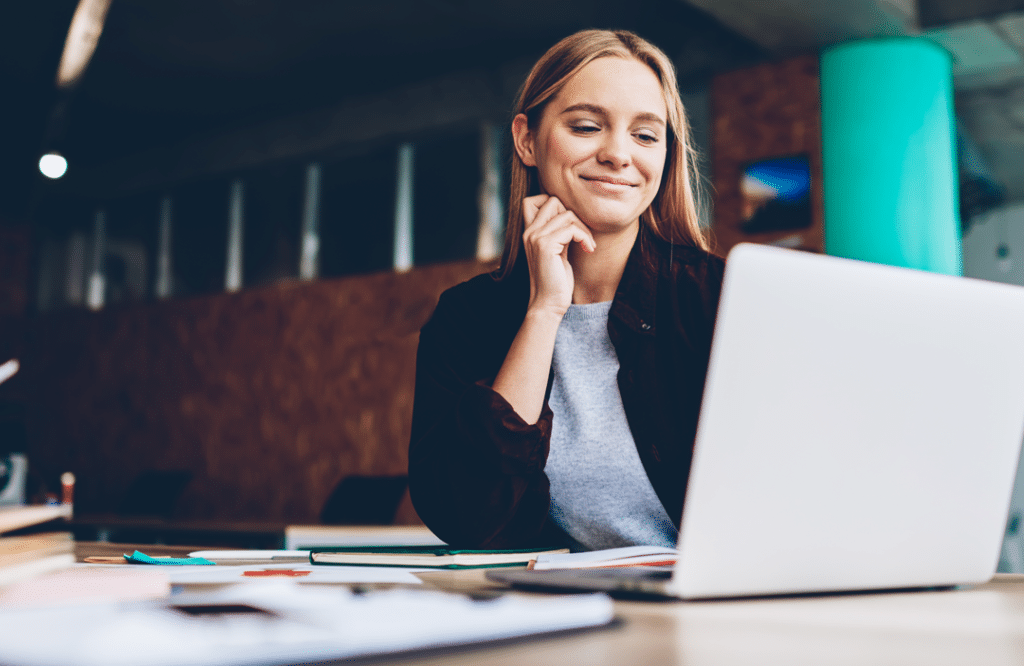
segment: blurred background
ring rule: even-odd
[[[964,275],[1024,285],[1024,0],[639,0],[629,3],[600,0],[383,0],[371,4],[336,0],[39,0],[5,5],[0,27],[0,359],[20,358],[22,371],[0,387],[0,456],[24,452],[30,463],[24,498],[38,500],[58,490],[61,471],[77,473],[77,529],[82,536],[165,540],[217,536],[223,543],[263,545],[287,522],[418,522],[404,490],[416,339],[441,290],[493,266],[502,244],[509,152],[509,108],[529,67],[554,41],[581,28],[634,29],[673,58],[701,160],[703,216],[723,253],[741,239],[825,251],[829,217],[822,157],[821,54],[839,45],[880,38],[917,37],[950,52],[956,257]],[[1024,571],[1024,551],[1013,541],[1002,566]]]

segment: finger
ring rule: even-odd
[[[550,197],[544,194],[540,194],[524,198],[523,203],[523,214],[525,227],[529,227],[535,219],[540,208]]]
[[[566,209],[556,197],[548,197],[539,208],[531,220],[528,221],[527,228],[538,223],[544,223],[560,213],[564,212]]]
[[[568,210],[564,205],[558,198],[554,196],[550,196],[549,199],[554,201],[554,204],[558,213],[562,213]]]
[[[579,243],[582,249],[588,253],[592,253],[596,251],[596,242],[589,228],[576,219],[572,226],[573,234],[573,240]]]
[[[580,243],[582,248],[588,252],[592,252],[596,250],[596,242],[591,231],[572,211],[564,210],[563,212],[555,216],[547,222],[554,228],[567,225],[572,226],[574,231],[573,240]],[[545,231],[543,227],[548,225],[542,225],[537,231],[542,234]]]
[[[545,222],[537,224],[530,230],[529,236],[539,242],[549,239],[559,243],[563,248],[572,242],[579,242],[584,251],[592,253],[596,248],[596,242],[589,228],[584,225],[575,214],[570,211],[566,211]]]

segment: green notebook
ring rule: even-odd
[[[354,547],[335,547],[315,548],[310,551],[310,560],[312,564],[372,566],[420,567],[448,569],[525,566],[542,554],[567,553],[568,549],[537,550],[533,549],[511,550],[479,550],[455,549],[433,546],[414,546],[372,547],[358,546]]]

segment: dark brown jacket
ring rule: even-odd
[[[417,513],[437,536],[454,546],[504,548],[562,545],[566,535],[548,519],[550,500],[548,479],[544,471],[548,452],[552,414],[546,402],[538,424],[529,425],[490,387],[525,316],[529,293],[529,272],[523,253],[506,279],[498,281],[486,273],[446,291],[420,334],[409,463],[410,491]],[[640,230],[610,310],[608,330],[620,363],[618,383],[629,426],[648,477],[670,517],[679,524],[724,268],[723,259],[691,247],[667,244]]]

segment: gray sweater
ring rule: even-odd
[[[675,547],[678,533],[651,485],[641,462],[627,422],[616,379],[619,363],[607,331],[610,302],[570,306],[558,329],[553,356],[553,383],[549,403],[553,415],[550,451],[545,468],[551,487],[551,518],[574,542],[574,550],[589,550],[634,545],[651,545]]]

